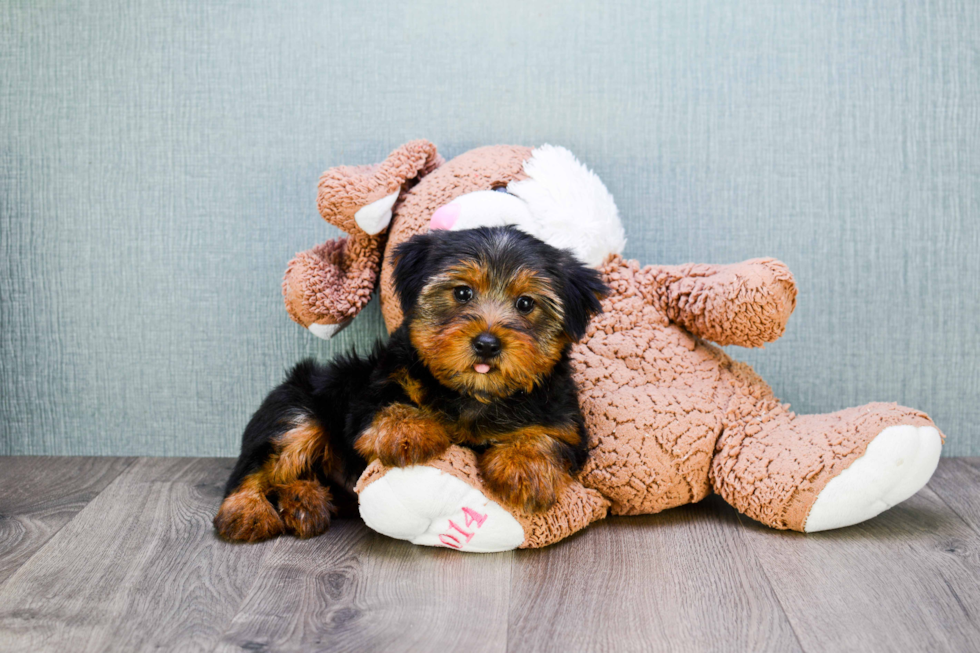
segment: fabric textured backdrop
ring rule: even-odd
[[[355,344],[363,348],[383,332],[376,304],[332,343],[321,342],[288,320],[280,299],[280,278],[290,256],[335,234],[315,211],[315,183],[322,169],[340,164],[377,162],[406,139],[428,137],[449,157],[481,144],[564,144],[597,171],[617,199],[629,237],[626,254],[646,262],[728,262],[773,255],[787,262],[800,284],[799,306],[783,339],[763,351],[732,350],[736,357],[749,361],[798,412],[828,411],[873,400],[892,400],[927,410],[949,437],[945,455],[980,455],[980,14],[974,0],[855,2],[688,0],[669,2],[526,2],[216,3],[178,2],[6,2],[0,5],[0,302],[0,454],[233,455],[247,417],[290,364],[310,354],[324,359]]]

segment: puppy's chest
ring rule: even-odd
[[[456,442],[470,446],[485,446],[506,439],[507,435],[526,425],[521,418],[523,412],[520,407],[520,400],[510,399],[486,403],[470,399],[446,402],[436,408],[446,421]]]
[[[447,427],[456,443],[479,448],[506,439],[507,435],[533,423],[532,412],[528,410],[531,397],[523,392],[486,402],[460,394],[443,386],[427,375],[415,376],[403,370],[393,375],[410,401],[438,415]]]

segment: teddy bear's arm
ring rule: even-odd
[[[289,264],[283,282],[283,291],[286,308],[291,318],[319,337],[328,338],[345,326],[368,302],[376,285],[381,261],[381,237],[368,235],[361,232],[346,238],[333,239],[296,255]]]
[[[443,163],[434,145],[428,141],[416,140],[400,146],[379,164],[334,167],[324,172],[319,181],[317,202],[322,218],[350,235],[346,238],[334,239],[297,255],[289,264],[283,283],[285,303],[290,317],[319,337],[330,338],[349,323],[370,299],[378,279],[384,241],[382,234],[388,227],[396,204],[404,189]]]
[[[321,175],[318,186],[317,205],[322,217],[331,224],[350,234],[366,233],[374,236],[387,228],[392,215],[392,210],[403,188],[414,180],[428,174],[443,162],[432,143],[424,140],[414,140],[395,149],[382,163],[357,166],[340,166],[329,169]]]
[[[788,319],[795,307],[797,293],[794,278],[786,265],[775,259],[765,258],[729,265],[688,264],[679,266],[652,266],[643,270],[645,293],[671,320],[696,335],[722,345],[737,345],[745,347],[760,347],[779,338],[783,334]]]

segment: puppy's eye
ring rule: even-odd
[[[461,303],[465,303],[471,300],[473,295],[473,292],[471,288],[467,286],[459,286],[454,288],[453,293],[456,300]]]
[[[530,297],[526,296],[522,296],[517,299],[515,306],[517,310],[522,314],[526,314],[530,313],[533,309],[535,304],[534,300]]]

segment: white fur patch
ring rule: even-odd
[[[901,425],[886,428],[869,443],[865,453],[823,488],[810,510],[804,528],[807,533],[838,528],[860,523],[909,498],[927,484],[938,464],[941,447],[941,438],[936,428]]]
[[[513,195],[497,191],[476,191],[456,197],[450,204],[460,206],[459,216],[450,230],[456,231],[481,227],[491,227],[513,225],[528,233],[535,235],[528,227],[536,223],[527,204]]]
[[[363,231],[369,235],[376,235],[386,228],[390,222],[392,217],[392,209],[395,202],[398,198],[400,192],[396,192],[388,196],[364,206],[355,213],[355,222]]]
[[[610,253],[622,253],[626,241],[623,227],[613,198],[599,178],[566,149],[558,146],[546,145],[534,150],[531,157],[524,164],[524,170],[529,179],[512,182],[507,187],[509,192],[525,201],[535,224],[522,229],[556,247],[570,250],[586,265],[597,267]]]
[[[344,329],[351,323],[350,319],[337,324],[312,324],[307,328],[312,334],[322,339],[328,340]]]
[[[546,145],[534,150],[523,166],[528,179],[512,182],[507,187],[507,193],[496,191],[477,191],[459,196],[449,204],[459,206],[459,212],[451,228],[455,231],[474,228],[511,225],[558,248],[571,250],[580,261],[591,267],[599,266],[610,253],[622,253],[625,243],[625,234],[614,200],[599,178],[581,163],[565,148]]]

